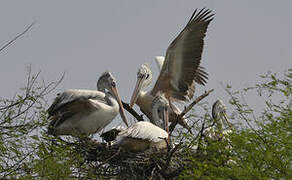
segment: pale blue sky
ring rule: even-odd
[[[229,0],[213,1],[156,1],[152,0],[144,1],[125,0],[121,1],[79,1],[67,0],[59,1],[55,0],[45,1],[30,0],[22,1],[1,1],[0,12],[0,47],[23,30],[33,21],[37,22],[34,27],[14,44],[0,54],[0,69],[1,97],[9,97],[15,94],[18,88],[24,86],[25,82],[26,66],[31,64],[34,72],[41,70],[41,77],[48,81],[54,80],[60,77],[62,73],[66,71],[66,78],[53,94],[68,88],[78,88],[95,89],[98,76],[105,70],[110,70],[117,79],[120,93],[125,101],[129,101],[136,79],[136,71],[141,64],[146,62],[150,64],[154,73],[154,81],[157,76],[157,69],[153,59],[155,55],[164,55],[167,47],[182,29],[195,9],[205,7],[211,9],[216,13],[215,18],[210,25],[206,36],[202,64],[209,74],[209,80],[207,86],[198,86],[196,95],[199,95],[202,91],[214,88],[215,92],[206,99],[211,104],[219,97],[226,101],[228,97],[219,83],[229,83],[237,88],[241,88],[258,80],[258,76],[269,70],[280,72],[291,68],[292,46],[292,25],[291,21],[292,13],[292,1],[275,1],[271,0],[259,1],[233,1]],[[256,105],[256,100],[249,100]],[[54,96],[49,97],[52,101]]]

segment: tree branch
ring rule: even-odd
[[[210,94],[210,93],[214,91],[214,89],[212,89],[208,91],[205,91],[205,93],[195,99],[189,106],[185,108],[183,112],[178,116],[178,119],[181,118],[192,109],[194,105],[195,105]],[[178,122],[176,122],[178,121],[174,122],[170,125],[169,129],[171,130],[170,132],[170,136],[171,134]]]
[[[192,109],[193,106],[195,105],[210,94],[210,93],[214,91],[214,89],[212,89],[208,91],[203,94],[194,100],[189,106],[184,109],[184,111],[178,116],[181,118]]]
[[[23,32],[19,34],[7,43],[2,47],[0,48],[0,52],[10,45],[19,38],[27,32],[35,23],[35,21],[31,23]]]
[[[130,105],[122,101],[123,107],[131,114],[137,119],[135,120],[141,121],[145,121],[142,116],[143,115],[140,115],[133,109],[129,106]]]

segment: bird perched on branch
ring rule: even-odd
[[[116,80],[110,72],[104,72],[99,78],[97,84],[97,90],[71,89],[67,90],[60,94],[58,94],[54,101],[47,111],[48,111],[49,117],[48,117],[51,121],[48,129],[48,133],[54,135],[86,135],[93,134],[98,132],[110,123],[116,116],[120,112],[122,118],[126,125],[128,126],[127,120],[125,116],[124,111],[119,94],[118,93],[116,85]]]
[[[123,130],[116,128],[102,134],[101,136],[104,140],[108,141],[116,140],[112,145],[120,147],[128,151],[135,152],[142,152],[146,150],[151,149],[159,150],[167,148],[169,144],[168,142],[169,136],[167,131],[168,127],[168,110],[169,106],[167,100],[161,96],[157,96],[154,100],[152,106],[152,116],[151,122],[142,121],[138,122]]]
[[[148,92],[140,91],[144,88],[151,84],[152,75],[150,68],[146,65],[142,65],[137,74],[137,80],[135,88],[130,101],[130,107],[133,107],[135,103],[140,107],[141,111],[151,118],[151,104],[154,98],[159,92],[165,95],[169,102],[171,110],[170,111],[170,121],[174,122],[176,121],[184,127],[189,129],[184,119],[177,119],[177,112],[179,109],[174,106],[171,102],[176,101],[180,102],[183,101],[188,101],[193,97],[195,90],[195,83],[203,85],[207,82],[207,74],[202,66],[200,66],[201,56],[203,51],[204,39],[209,23],[213,20],[214,13],[207,9],[203,9],[199,11],[195,10],[189,21],[185,27],[169,46],[166,52],[165,59],[158,78],[152,90]]]
[[[212,109],[212,115],[214,122],[214,127],[211,127],[205,130],[205,135],[210,138],[214,140],[220,140],[225,137],[223,136],[226,135],[232,132],[232,125],[228,120],[226,112],[226,107],[222,100],[219,99],[213,104]]]

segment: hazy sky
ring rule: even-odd
[[[258,80],[259,75],[271,70],[275,72],[281,72],[291,67],[292,61],[292,25],[291,21],[292,13],[292,1],[285,0],[279,1],[272,0],[258,1],[233,1],[229,0],[211,1],[161,1],[148,0],[144,1],[125,0],[121,1],[92,1],[54,0],[46,1],[28,0],[24,1],[2,0],[0,8],[0,47],[26,28],[33,21],[37,22],[34,27],[14,44],[0,53],[0,69],[1,97],[11,97],[19,88],[24,86],[25,82],[26,66],[31,64],[34,72],[41,70],[41,77],[48,81],[57,80],[64,71],[66,75],[62,83],[53,93],[59,92],[69,88],[78,88],[95,89],[98,76],[105,70],[111,71],[117,80],[120,93],[124,101],[129,101],[136,79],[136,73],[139,66],[146,62],[151,65],[155,81],[158,71],[153,58],[157,55],[164,55],[167,47],[183,28],[196,8],[201,8],[205,7],[213,10],[216,14],[208,29],[202,60],[202,64],[209,74],[208,84],[204,87],[198,86],[196,95],[213,87],[216,91],[205,100],[212,103],[218,98],[227,101],[228,97],[221,84],[231,83],[236,89],[252,84]],[[48,98],[52,101],[54,96]]]

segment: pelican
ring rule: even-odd
[[[145,121],[141,121],[136,123],[124,130],[117,129],[113,129],[101,135],[105,140],[111,140],[116,139],[113,145],[120,147],[128,151],[135,152],[142,152],[149,149],[158,150],[167,148],[168,142],[168,132],[162,129],[163,128],[167,130],[168,126],[167,124],[168,120],[168,109],[169,105],[167,100],[161,96],[158,96],[154,99],[152,108],[153,116],[152,122],[156,124]],[[117,138],[112,137],[117,134]]]
[[[183,30],[169,46],[167,50],[164,62],[160,73],[157,80],[151,92],[154,97],[158,92],[164,93],[167,99],[171,99],[177,101],[189,101],[193,97],[195,89],[195,83],[203,85],[206,83],[207,78],[207,74],[204,70],[204,68],[200,66],[201,57],[203,49],[204,41],[205,34],[207,30],[209,24],[213,19],[214,14],[212,14],[210,10],[206,9],[202,9],[197,13],[196,9],[186,26]]]
[[[225,146],[225,149],[231,152],[232,147],[231,142],[228,137],[227,139],[226,136],[227,135],[231,133],[232,133],[232,125],[228,120],[226,112],[226,107],[222,100],[218,99],[213,105],[212,110],[212,116],[214,121],[215,127],[211,127],[205,130],[204,135],[214,141],[221,141],[223,140],[228,142],[228,144],[229,145]],[[236,161],[232,159],[228,159],[226,163],[228,164],[226,165],[237,165],[237,163]]]
[[[141,111],[145,113],[149,117],[151,117],[151,103],[158,92],[163,93],[168,100],[171,107],[169,121],[175,121],[178,119],[174,118],[178,114],[179,109],[170,102],[175,101],[188,101],[193,97],[195,89],[195,83],[205,85],[207,78],[207,74],[204,70],[204,68],[200,66],[201,56],[203,49],[204,39],[209,23],[213,20],[213,15],[210,10],[202,9],[197,14],[197,10],[194,12],[186,26],[183,30],[168,47],[163,65],[157,80],[152,90],[147,92],[141,90],[151,84],[152,75],[150,68],[146,65],[142,65],[137,74],[137,80],[135,88],[130,101],[130,107],[133,107],[135,103],[140,107]],[[185,127],[186,123],[182,119],[177,122]],[[162,61],[163,56],[160,61]]]
[[[169,103],[168,102],[163,95],[164,94],[159,94],[153,99],[152,106],[152,117],[150,120],[152,123],[164,129],[168,132],[168,121],[165,120],[168,120],[168,114],[164,114],[167,112],[168,112],[169,107]],[[167,118],[164,118],[165,117]]]
[[[222,100],[219,99],[213,104],[212,109],[212,116],[214,121],[215,127],[216,128],[211,127],[209,128],[205,131],[207,136],[208,137],[214,140],[220,140],[225,137],[223,136],[225,135],[232,132],[232,126],[230,122],[228,120],[226,113],[226,107]]]
[[[133,98],[136,98],[135,102],[140,108],[143,113],[151,120],[152,118],[152,103],[155,97],[156,96],[151,95],[149,91],[143,91],[142,89],[147,87],[151,84],[152,80],[152,73],[150,68],[148,64],[142,64],[137,73],[137,81],[135,90],[138,89],[139,93],[138,95]],[[174,122],[178,121],[179,124],[190,131],[191,133],[191,128],[188,126],[187,121],[185,117],[179,118],[181,111],[175,104],[172,104],[172,108],[168,110],[169,114],[169,120],[170,122]],[[146,79],[142,82],[144,84],[139,84],[138,80],[140,80],[144,78]],[[130,104],[132,108],[134,104]],[[132,99],[131,102],[133,102]]]
[[[110,123],[116,116],[120,112],[122,118],[126,125],[128,126],[127,120],[125,116],[124,110],[116,86],[116,80],[110,72],[104,72],[98,80],[97,85],[97,90],[71,89],[66,90],[62,93],[57,95],[54,101],[47,111],[48,111],[49,117],[48,117],[51,121],[48,129],[48,133],[54,135],[86,135],[93,134],[98,132]]]
[[[167,146],[168,133],[166,131],[155,125],[150,122],[145,121],[141,121],[136,123],[124,130],[119,133],[114,144],[114,146],[122,147],[124,149],[131,152],[142,152],[149,149],[160,150],[166,148]]]

